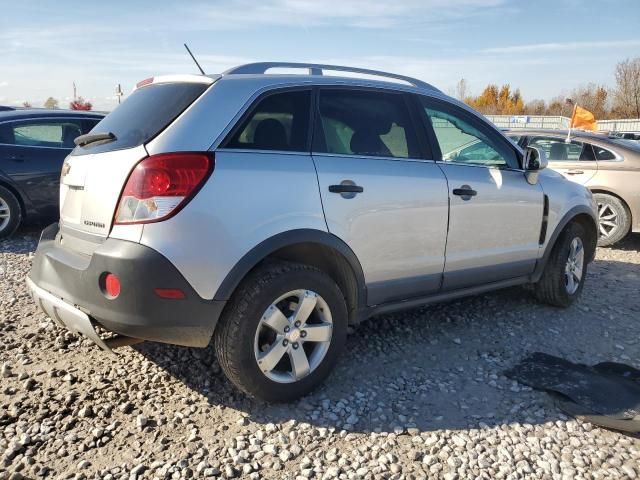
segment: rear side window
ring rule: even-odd
[[[58,148],[66,148],[70,149],[75,146],[73,140],[82,134],[82,120],[33,120],[8,123],[0,126],[0,143],[23,146]]]
[[[615,154],[612,152],[604,148],[594,145],[592,145],[595,155],[596,160],[615,160],[616,158]]]
[[[406,158],[420,158],[420,153],[413,124],[403,95],[376,91],[329,89],[320,91],[319,104],[319,119],[315,139],[314,151],[319,153]]]
[[[156,136],[176,118],[207,89],[209,85],[198,83],[163,83],[147,85],[136,90],[120,105],[93,128],[92,132],[106,133],[111,132],[117,139],[111,142],[75,148],[73,155],[90,154],[135,147],[147,142]]]
[[[301,90],[274,93],[259,101],[225,144],[224,148],[239,149],[281,151],[309,151],[308,144],[311,94],[311,90]]]

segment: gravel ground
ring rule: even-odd
[[[326,384],[310,396],[290,405],[266,405],[246,399],[235,391],[222,375],[211,351],[148,343],[119,349],[113,357],[82,339],[59,328],[35,308],[23,284],[38,237],[33,229],[0,244],[0,478],[211,478],[398,478],[490,479],[511,478],[636,478],[640,476],[640,438],[594,427],[563,415],[546,395],[506,379],[501,373],[532,351],[542,351],[589,364],[607,360],[627,362],[640,369],[640,343],[637,324],[640,311],[640,235],[632,236],[616,249],[599,249],[580,302],[566,311],[539,305],[524,291],[516,288],[393,315],[377,317],[356,327],[348,338],[347,351]]]

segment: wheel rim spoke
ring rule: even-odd
[[[295,349],[293,348],[289,349],[289,356],[291,361],[292,367],[292,372],[295,379],[300,379],[304,377],[310,373],[310,367],[308,359],[306,354],[303,348],[300,347]]]
[[[318,293],[305,289],[296,289],[281,295],[272,302],[260,319],[254,338],[254,356],[259,368],[268,379],[278,383],[289,383],[296,382],[312,373],[321,364],[330,348],[332,339],[333,319],[329,305]]]
[[[308,325],[303,328],[306,333],[306,337],[304,337],[304,342],[326,342],[331,340],[332,332],[332,324],[320,324],[318,325]]]
[[[274,305],[270,306],[262,320],[262,323],[275,331],[280,334],[285,334],[285,328],[289,326],[289,321],[279,308]]]
[[[269,371],[273,370],[280,361],[286,352],[289,347],[283,344],[284,337],[278,336],[275,342],[271,348],[260,357],[258,359],[258,363],[263,371]]]
[[[300,322],[301,324],[306,322],[315,308],[317,301],[317,296],[315,293],[305,290],[303,296],[300,298],[300,302],[293,316],[293,322]]]

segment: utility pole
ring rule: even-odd
[[[121,88],[121,84],[117,84],[115,93],[118,99],[118,103],[120,106],[121,102],[121,99],[123,95],[122,89]]]
[[[73,84],[73,98],[74,102],[76,101],[77,97],[76,85],[74,81]]]

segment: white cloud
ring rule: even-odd
[[[484,12],[488,9],[505,5],[506,0],[405,0],[401,2],[373,2],[367,0],[264,0],[258,3],[252,0],[230,0],[224,3],[199,5],[197,9],[209,19],[209,29],[233,29],[260,26],[297,26],[310,27],[317,26],[375,28],[401,27],[411,24],[428,22],[438,19],[468,17],[477,13]]]
[[[543,53],[550,52],[571,51],[587,49],[622,48],[636,47],[640,45],[640,40],[632,39],[633,40],[615,41],[572,42],[552,43],[545,43],[488,48],[481,50],[481,53],[498,54],[509,54],[532,53],[536,52]]]
[[[10,84],[9,83],[8,81],[0,81],[0,87],[6,87]]]

